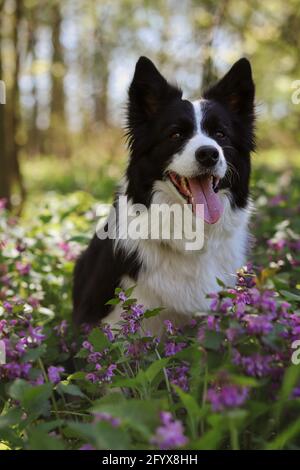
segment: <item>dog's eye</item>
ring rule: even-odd
[[[182,137],[182,133],[181,132],[177,130],[178,131],[173,131],[171,132],[169,138],[170,136],[170,139],[174,140],[178,139]]]
[[[218,138],[222,139],[226,137],[226,136],[223,131],[219,130],[218,130],[215,132],[215,136]]]

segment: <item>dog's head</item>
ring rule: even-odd
[[[150,204],[156,190],[166,195],[166,201],[192,203],[196,215],[197,204],[203,204],[205,223],[215,224],[222,215],[224,198],[229,198],[232,207],[245,208],[248,199],[250,168],[250,153],[254,148],[254,86],[250,65],[247,59],[240,59],[220,81],[204,92],[201,99],[193,102],[183,99],[181,90],[167,82],[149,59],[142,57],[137,62],[133,79],[129,89],[128,120],[128,137],[130,152],[130,158],[127,171],[128,184],[127,189],[128,196],[136,203]]]

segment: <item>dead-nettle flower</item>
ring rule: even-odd
[[[249,393],[249,389],[246,387],[242,387],[237,385],[231,384],[225,384],[223,385],[219,385],[212,387],[207,390],[207,399],[211,404],[214,411],[222,411],[228,408],[235,408],[239,407],[244,404],[248,397]]]
[[[53,383],[54,384],[58,384],[61,380],[61,374],[66,371],[65,370],[64,367],[60,366],[56,367],[54,366],[50,366],[48,369],[48,375],[49,381]]]
[[[158,447],[162,450],[166,450],[185,446],[188,442],[187,438],[184,434],[184,429],[181,421],[177,420],[173,418],[171,413],[167,412],[160,412],[160,418],[161,424],[156,430],[155,434],[151,440],[151,444],[152,444]]]
[[[115,417],[114,417],[110,414],[106,412],[93,412],[94,419],[93,421],[94,423],[103,422],[108,422],[113,427],[119,427],[121,423],[121,421],[119,418]]]

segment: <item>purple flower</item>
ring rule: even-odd
[[[113,376],[114,376],[114,372],[117,367],[116,364],[110,364],[105,373],[102,377],[103,380],[110,381]]]
[[[163,322],[166,328],[166,330],[169,334],[173,335],[175,331],[174,328],[174,327],[171,321],[169,320],[164,320],[164,322]]]
[[[177,386],[183,390],[184,391],[188,391],[189,389],[189,380],[188,376],[189,370],[189,366],[184,364],[183,365],[176,367],[172,369],[167,369],[167,374],[169,379],[172,384]]]
[[[15,348],[17,352],[21,355],[23,355],[26,351],[27,342],[26,338],[21,338],[16,344]]]
[[[0,333],[4,331],[4,330],[7,325],[7,321],[5,320],[0,320]]]
[[[17,261],[16,264],[16,268],[20,275],[25,276],[23,275],[28,275],[30,271],[31,267],[32,266],[28,263],[23,263],[19,261]]]
[[[114,335],[112,331],[111,332],[111,328],[110,325],[105,325],[102,329],[103,332],[111,343],[112,342],[114,341]]]
[[[90,354],[89,353],[88,359],[87,359],[89,363],[98,363],[98,361],[102,358],[102,354],[99,352],[94,352]]]
[[[7,199],[5,198],[0,198],[0,211],[1,211],[6,208],[7,204]]]
[[[81,446],[79,450],[88,451],[92,451],[97,450],[90,444],[85,444]]]
[[[0,377],[3,375],[7,377],[9,380],[13,380],[16,378],[21,378],[28,379],[28,375],[32,367],[31,363],[27,363],[21,364],[13,361],[2,366],[0,366]],[[1,367],[3,372],[1,374]]]
[[[128,300],[126,295],[123,291],[118,294],[118,298],[123,302],[126,302]]]
[[[282,202],[286,201],[287,197],[285,195],[279,194],[273,197],[269,200],[269,205],[272,207],[280,205]]]
[[[227,339],[231,342],[233,342],[239,337],[242,332],[242,329],[240,328],[231,327],[226,330],[226,335]]]
[[[138,319],[144,314],[145,310],[143,306],[144,305],[137,304],[133,304],[130,308],[132,318],[134,319]]]
[[[223,300],[220,307],[220,311],[223,313],[226,313],[232,308],[233,304],[233,299],[228,297]]]
[[[221,411],[227,408],[235,408],[241,406],[246,400],[249,392],[248,388],[235,385],[226,384],[209,388],[207,392],[207,400],[211,403],[213,411]]]
[[[138,358],[141,354],[146,354],[151,348],[154,342],[150,341],[139,341],[137,340],[133,342],[129,342],[129,343],[126,350],[126,355],[134,358]]]
[[[273,249],[275,251],[281,251],[286,245],[286,240],[282,239],[270,239],[272,240],[268,240],[267,245],[268,243],[269,248]]]
[[[156,430],[155,434],[151,440],[152,444],[158,447],[162,450],[166,450],[181,447],[187,444],[188,440],[184,434],[183,425],[179,420],[174,420],[170,412],[161,412],[160,415],[161,425]]]
[[[99,380],[99,378],[97,374],[92,372],[91,372],[87,374],[86,375],[86,379],[92,383],[97,383]]]
[[[57,384],[59,383],[61,379],[60,374],[64,372],[65,370],[63,367],[59,366],[60,367],[50,366],[48,369],[48,377],[51,383],[52,382],[53,384]]]
[[[174,355],[179,352],[186,347],[186,343],[165,342],[165,356],[170,356]]]
[[[13,309],[13,307],[11,303],[7,301],[4,301],[3,303],[3,307],[6,311],[8,313],[12,313]]]
[[[82,346],[83,348],[89,350],[87,351],[92,352],[94,351],[93,347],[91,343],[87,341],[84,341],[82,344]]]
[[[33,343],[39,345],[40,345],[45,338],[45,336],[46,335],[42,334],[42,327],[39,326],[34,328],[30,324],[29,327],[29,332],[28,341],[29,343]]]
[[[277,306],[276,301],[274,298],[276,294],[275,293],[274,291],[264,291],[261,297],[261,304],[262,308],[267,312],[265,313],[275,313],[276,311]]]
[[[103,421],[110,423],[112,427],[117,427],[119,426],[121,422],[119,418],[114,417],[110,414],[105,412],[95,412],[94,415],[94,423],[95,423]]]
[[[246,328],[248,333],[252,335],[260,335],[267,334],[271,332],[273,328],[273,324],[270,320],[269,316],[265,315],[256,315],[250,314],[244,316],[243,319],[246,323]]]
[[[58,244],[59,247],[63,252],[67,261],[74,261],[77,257],[79,253],[71,243],[63,241]]]
[[[44,383],[44,378],[42,374],[41,374],[33,381],[33,385],[43,385]]]
[[[210,304],[210,307],[211,311],[215,312],[218,311],[219,303],[219,295],[216,293],[211,293],[209,296],[212,300]]]
[[[54,327],[54,331],[56,331],[58,337],[64,337],[66,334],[68,328],[68,324],[66,320],[62,320],[58,325]]]
[[[207,318],[207,326],[209,330],[221,331],[220,330],[220,319],[213,315],[208,315]]]
[[[272,369],[271,364],[274,359],[272,355],[266,355],[264,356],[257,353],[251,356],[242,356],[239,352],[235,350],[233,354],[234,354],[233,359],[234,364],[242,366],[247,375],[255,377],[263,377],[269,375]]]
[[[294,398],[300,398],[300,385],[298,386],[293,389],[292,396]]]

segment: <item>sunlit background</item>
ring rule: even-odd
[[[300,105],[292,103],[293,83],[300,78],[300,10],[298,0],[268,0],[268,2],[235,0],[116,0],[112,1],[102,0],[0,0],[1,29],[0,79],[5,82],[7,97],[5,105],[0,105],[0,196],[10,200],[13,209],[19,211],[29,202],[53,192],[64,194],[78,190],[88,192],[100,199],[109,200],[115,184],[124,169],[126,149],[122,136],[127,92],[137,58],[141,55],[149,56],[169,80],[177,83],[182,87],[186,98],[200,97],[202,89],[223,74],[238,58],[245,55],[251,60],[257,87],[258,151],[254,158],[255,169],[276,167],[286,171],[297,168],[300,119]]]

